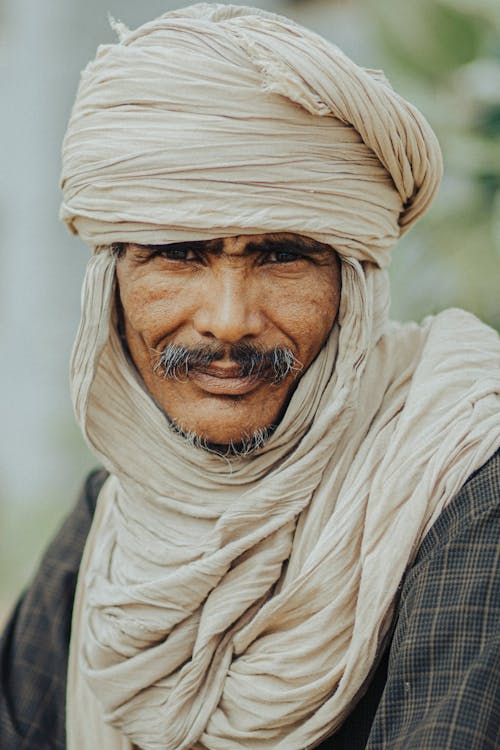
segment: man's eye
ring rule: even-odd
[[[267,258],[268,262],[275,263],[290,263],[301,259],[303,257],[296,253],[284,251],[273,251],[268,254]]]
[[[164,258],[169,260],[180,261],[187,261],[194,260],[196,257],[195,253],[192,248],[187,248],[173,247],[171,248],[165,247],[155,253],[157,255]]]

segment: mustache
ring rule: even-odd
[[[153,367],[153,371],[165,379],[173,379],[180,380],[188,376],[190,372],[204,372],[212,363],[227,357],[240,368],[239,377],[248,377],[278,385],[293,372],[299,372],[302,368],[302,364],[288,347],[281,347],[263,348],[252,344],[242,343],[234,344],[229,347],[220,345],[216,346],[206,345],[198,347],[191,347],[176,345],[169,342],[157,355]]]

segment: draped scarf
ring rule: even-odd
[[[261,11],[217,5],[203,5],[169,13],[101,50],[85,72],[65,141],[63,218],[91,245],[117,241],[162,242],[290,230],[330,243],[341,257],[342,287],[339,315],[325,345],[301,378],[280,424],[268,442],[251,456],[229,460],[195,449],[173,432],[124,352],[117,328],[115,257],[109,249],[98,247],[89,264],[82,294],[82,318],[71,363],[72,394],[77,418],[90,447],[111,474],[102,489],[81,566],[75,601],[68,678],[68,750],[129,750],[272,748],[292,750],[316,745],[339,726],[364,689],[391,622],[397,588],[426,531],[469,476],[493,454],[498,439],[499,345],[495,333],[464,311],[447,311],[418,325],[389,322],[386,266],[391,243],[425,210],[439,181],[440,159],[433,135],[423,117],[394,93],[380,74],[358,68],[333,46],[287,20]]]

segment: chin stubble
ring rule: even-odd
[[[264,348],[249,344],[237,344],[230,347],[217,346],[187,347],[169,343],[159,352],[153,352],[153,370],[160,378],[175,380],[181,382],[187,378],[190,372],[205,371],[212,363],[227,357],[240,368],[239,377],[247,377],[277,386],[281,383],[292,373],[301,371],[302,365],[288,347],[280,347]],[[238,440],[223,444],[215,443],[187,428],[166,414],[169,425],[176,434],[180,436],[192,447],[227,459],[246,457],[256,452],[264,446],[275,430],[277,425],[272,424],[242,435]]]
[[[238,458],[246,457],[254,453],[263,447],[271,437],[277,426],[273,424],[256,430],[252,433],[243,435],[240,440],[222,444],[211,442],[207,438],[187,429],[167,415],[166,416],[167,420],[173,432],[183,438],[190,447],[207,452],[225,459]]]

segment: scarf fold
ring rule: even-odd
[[[102,491],[78,586],[68,698],[69,749],[89,750],[106,738],[106,748],[131,747],[124,740],[146,750],[185,748],[311,748],[338,726],[363,688],[389,624],[397,586],[426,530],[466,480],[494,452],[498,438],[498,344],[495,333],[466,313],[453,310],[426,321],[423,326],[387,324],[385,332],[372,346],[373,310],[383,307],[385,285],[371,280],[384,272],[352,262],[342,264],[344,302],[327,345],[302,378],[280,426],[267,445],[252,457],[227,461],[192,448],[171,430],[124,355],[114,324],[113,257],[104,251],[90,261],[87,279],[94,314],[84,315],[73,358],[73,388],[81,425],[90,444],[111,474]],[[97,737],[86,725],[89,712],[100,727]],[[102,319],[112,322],[103,347]],[[90,387],[86,369],[95,373]]]

